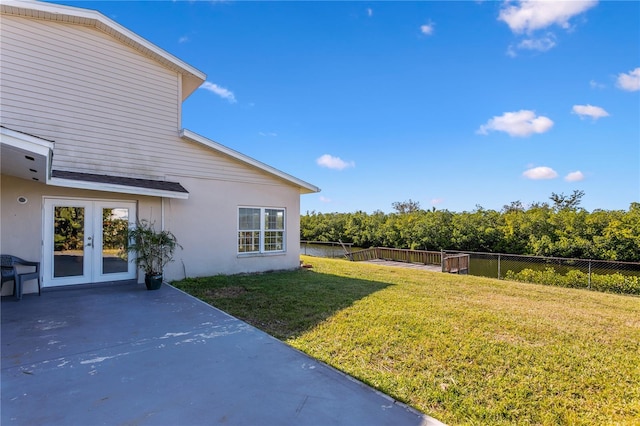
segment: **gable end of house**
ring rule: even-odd
[[[206,74],[160,48],[97,11],[53,4],[36,1],[2,0],[0,4],[0,14],[8,16],[16,16],[26,18],[58,22],[95,28],[161,64],[165,67],[174,71],[182,76],[182,101],[190,95],[206,80]]]

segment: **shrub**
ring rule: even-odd
[[[591,284],[591,288],[598,291],[614,293],[640,295],[640,277],[636,276],[628,276],[618,273],[602,275],[592,274]]]
[[[571,288],[590,288],[597,291],[612,293],[625,294],[640,295],[640,277],[636,276],[627,276],[619,273],[607,274],[591,274],[591,281],[589,284],[589,274],[578,270],[571,270],[565,275],[556,272],[554,268],[549,267],[542,271],[538,271],[531,269],[525,269],[517,273],[511,270],[507,271],[505,278],[510,280]]]

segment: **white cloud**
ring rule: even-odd
[[[212,92],[224,99],[226,99],[231,103],[236,103],[237,101],[235,97],[234,93],[227,89],[210,82],[206,81],[199,87]]]
[[[276,137],[277,135],[277,133],[273,132],[264,132],[260,131],[259,134],[261,136],[265,136]]]
[[[594,121],[600,118],[609,116],[609,113],[601,107],[593,106],[588,104],[586,105],[574,105],[572,110],[574,114],[579,115],[581,119],[588,117],[592,118]]]
[[[179,38],[178,43],[182,43],[181,44],[186,42],[189,41],[189,37],[187,36],[183,36]]]
[[[605,85],[594,80],[591,80],[589,83],[591,88],[594,89],[603,89],[606,87]]]
[[[334,157],[328,154],[324,154],[315,161],[319,166],[328,168],[332,169],[341,170],[351,167],[355,167],[355,163],[353,161],[347,162],[343,160],[338,157]]]
[[[521,0],[515,2],[505,1],[499,14],[498,20],[504,21],[514,33],[530,33],[533,31],[545,28],[555,24],[565,29],[570,29],[570,19],[582,13],[595,6],[599,2],[595,0],[552,1],[532,0]]]
[[[368,17],[371,17],[373,14],[373,10],[371,8],[367,8],[367,13]]]
[[[545,37],[539,38],[535,38],[525,39],[521,41],[518,45],[518,49],[529,50],[534,50],[544,52],[549,50],[556,46],[555,38],[555,34],[549,33]]]
[[[535,133],[543,133],[549,131],[554,124],[552,120],[544,116],[536,116],[535,111],[525,110],[521,110],[516,112],[507,112],[500,116],[496,116],[492,118],[478,129],[476,133],[486,135],[490,131],[500,131],[508,133],[510,136],[521,137],[525,137]]]
[[[523,172],[523,176],[529,179],[535,180],[552,179],[556,178],[558,175],[556,171],[549,167],[541,166],[542,167],[537,167],[529,169]]]
[[[640,90],[640,67],[638,67],[628,73],[619,73],[617,80],[617,85],[620,89],[628,91],[636,91]]]
[[[331,199],[323,196],[319,196],[319,200],[324,203],[331,203],[332,201]]]
[[[584,174],[580,171],[576,171],[570,173],[565,176],[564,180],[568,182],[576,182],[584,180],[585,178]]]
[[[430,22],[431,23],[421,25],[420,28],[421,33],[425,35],[432,35],[434,32],[434,24]]]
[[[444,199],[442,198],[433,198],[435,199],[431,199],[431,205],[438,205],[444,202]]]

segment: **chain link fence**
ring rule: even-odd
[[[571,288],[581,288],[604,292],[636,295],[640,295],[640,262],[624,262],[552,257],[531,256],[495,253],[443,250],[440,252],[443,259],[447,255],[466,254],[470,256],[467,273],[471,275]],[[300,254],[319,257],[344,258],[351,252],[358,249],[347,243],[334,242],[300,241]]]
[[[458,251],[442,251],[447,254],[455,254],[462,253],[470,255],[469,274],[478,276],[574,288],[583,288],[607,292],[640,295],[640,262],[625,262],[534,256]]]

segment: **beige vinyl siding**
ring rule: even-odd
[[[90,173],[116,174],[123,176],[158,179],[173,175],[282,186],[282,180],[196,143],[179,138],[180,79],[177,74],[106,34],[91,27],[3,15],[0,28],[2,40],[1,81],[2,125],[55,141],[53,169]]]
[[[176,73],[147,58],[98,30],[81,26],[4,16],[2,20],[2,119],[5,126],[55,140],[53,168],[83,172],[130,173],[133,163],[141,168],[134,174],[145,175],[158,175],[154,165],[145,160],[147,152],[153,151],[157,145],[176,138],[178,123],[178,77]]]
[[[284,181],[256,168],[245,165],[237,160],[192,142],[181,140],[170,154],[174,156],[172,160],[173,164],[172,171],[166,173],[180,176],[227,181],[291,187],[291,184]]]
[[[176,100],[167,98],[155,90],[158,84],[174,83],[177,74],[164,72],[146,75],[144,80],[137,79],[133,80],[127,76],[128,72],[141,73],[149,72],[149,65],[156,68],[158,64],[95,29],[43,21],[36,21],[4,16],[2,30],[3,40],[3,53],[19,50],[28,44],[30,51],[38,54],[19,58],[25,61],[25,68],[30,67],[38,69],[53,66],[57,69],[71,68],[81,71],[72,76],[75,84],[88,83],[93,86],[96,79],[100,80],[103,88],[109,87],[114,90],[138,90],[158,102],[174,105]],[[16,29],[16,33],[23,45],[12,49],[12,44],[4,43],[5,39],[13,34],[12,28]],[[114,69],[123,71],[120,73],[113,73]],[[148,65],[141,64],[143,57]],[[35,31],[34,25],[39,29]]]

